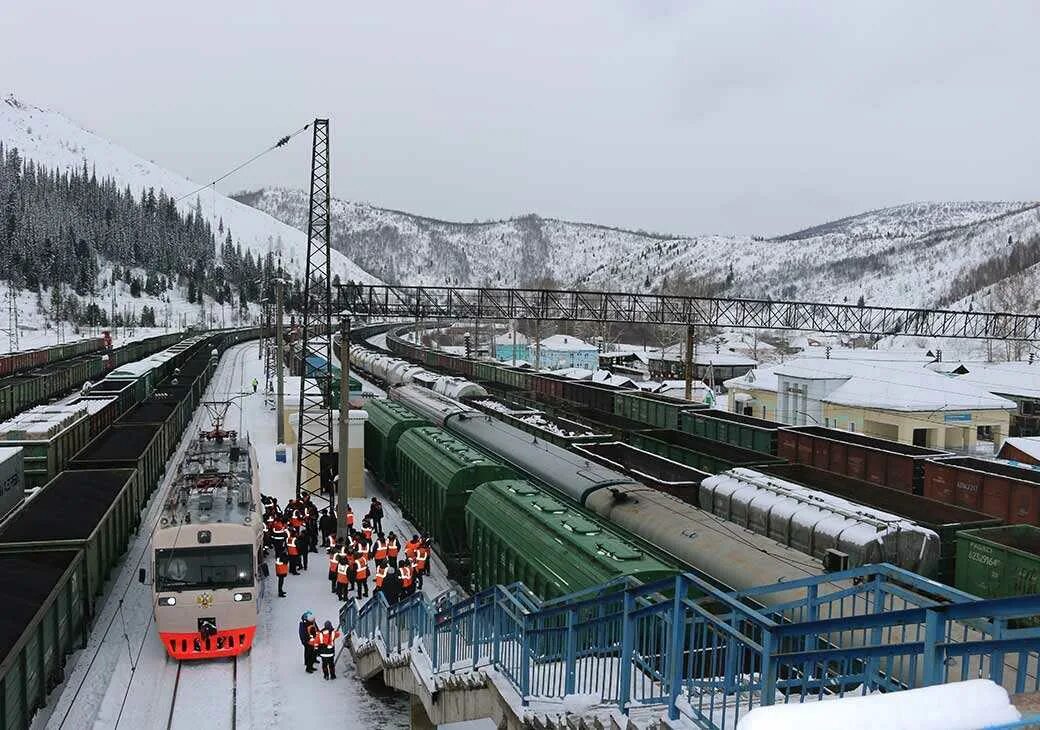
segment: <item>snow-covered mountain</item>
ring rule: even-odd
[[[355,202],[334,200],[333,240],[335,247],[384,280],[397,283],[514,285],[551,279],[562,285],[601,289],[647,290],[680,282],[698,281],[702,289],[744,296],[858,302],[912,306],[950,305],[1001,308],[1001,303],[988,301],[993,284],[1024,268],[1028,281],[1040,280],[1040,269],[1031,266],[1040,260],[1040,203],[1020,202],[913,203],[864,213],[779,237],[709,235],[705,236],[672,236],[543,218],[533,215],[501,221],[466,223],[442,221]],[[232,196],[299,228],[306,226],[307,196],[302,191],[272,188]],[[1035,299],[1014,308],[1035,305]]]
[[[135,195],[146,188],[162,189],[173,198],[187,195],[198,188],[200,184],[143,158],[82,127],[58,112],[29,104],[11,94],[0,100],[0,139],[6,147],[16,147],[22,156],[48,168],[81,168],[85,162],[95,168],[99,177],[112,176],[121,186],[127,185]],[[281,253],[283,264],[288,272],[301,276],[306,252],[306,235],[297,228],[287,225],[252,207],[244,205],[224,195],[207,190],[196,196],[190,196],[177,204],[185,213],[198,203],[215,231],[221,218],[244,248],[262,256],[269,251]],[[369,282],[377,280],[338,252],[333,252],[332,270],[343,278]]]

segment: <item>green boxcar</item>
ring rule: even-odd
[[[993,598],[1040,593],[1040,528],[1030,525],[1021,524],[958,532],[957,539],[956,587],[969,593],[985,598]]]
[[[787,463],[782,459],[759,452],[733,446],[675,430],[658,429],[654,430],[629,432],[627,442],[635,447],[704,471],[716,474],[734,467],[751,467]]]
[[[25,488],[30,489],[43,486],[64,469],[67,464],[90,440],[90,420],[83,407],[83,415],[50,437],[46,437],[41,430],[63,416],[56,407],[49,410],[42,406],[43,410],[31,412],[4,424],[0,431],[0,446],[18,446],[23,447]],[[76,410],[64,408],[65,415]],[[28,420],[32,414],[39,416],[33,420]]]
[[[0,554],[0,582],[7,586],[17,586],[16,599],[7,601],[3,613],[4,630],[0,634],[0,700],[2,704],[2,728],[22,730],[29,727],[34,713],[45,704],[48,693],[65,679],[66,657],[75,650],[85,648],[88,632],[85,566],[82,551],[65,549],[44,553]]]
[[[140,510],[133,504],[137,478],[132,470],[117,469],[70,472],[63,472],[17,512],[0,530],[0,554],[32,552],[49,552],[72,549],[84,551],[88,596],[97,596],[102,593],[106,578],[128,548],[130,539],[140,522]]]
[[[777,455],[777,433],[780,425],[774,422],[745,415],[711,409],[688,411],[681,414],[679,427],[681,431],[712,440],[772,455]]]
[[[162,453],[162,442],[159,426],[154,424],[123,425],[116,422],[104,433],[93,440],[69,462],[68,469],[73,471],[84,470],[137,469],[133,499],[134,507],[138,512],[142,509],[156,487],[165,467],[166,455]]]
[[[475,450],[440,428],[422,427],[409,429],[399,439],[397,448],[400,504],[405,514],[423,531],[437,541],[443,555],[459,569],[458,560],[467,552],[464,511],[471,494],[482,483],[498,479],[506,479],[516,476],[512,470]]]
[[[523,582],[530,590],[544,599],[550,599],[599,585],[625,574],[649,582],[674,574],[675,568],[643,550],[603,520],[558,500],[547,492],[524,480],[503,480],[482,484],[472,495],[466,507],[466,530],[472,553],[471,575],[474,588],[480,589],[493,585]]]
[[[409,429],[428,426],[428,422],[406,407],[393,401],[382,399],[371,399],[365,403],[364,408],[368,415],[364,428],[365,434],[364,448],[366,465],[381,482],[390,486],[396,486],[398,480],[397,467],[397,452],[399,439]]]
[[[614,394],[614,414],[658,428],[667,429],[679,429],[680,413],[688,410],[705,408],[704,404],[696,404],[688,401],[661,395],[636,391],[619,391]]]

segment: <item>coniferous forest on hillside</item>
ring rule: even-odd
[[[186,214],[179,209],[176,201],[161,190],[120,188],[112,178],[98,178],[86,160],[78,170],[48,169],[21,156],[17,149],[0,145],[0,278],[17,289],[51,293],[51,311],[77,323],[107,324],[105,309],[85,302],[107,283],[100,275],[106,262],[113,264],[106,274],[110,283],[123,280],[134,298],[144,293],[162,299],[174,288],[190,302],[202,302],[204,295],[220,305],[244,307],[263,298],[263,283],[276,274],[278,263],[271,252],[261,256],[243,248],[220,220],[215,230],[202,214],[198,199]],[[302,299],[301,283],[294,279],[286,290],[286,309],[295,310]],[[145,307],[140,325],[154,324],[155,311]]]

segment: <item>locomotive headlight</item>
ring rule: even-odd
[[[252,600],[252,594],[248,592],[240,592],[234,594],[233,599],[236,602],[244,602]]]
[[[158,599],[158,604],[161,606],[175,606],[177,602],[176,596],[165,596]]]

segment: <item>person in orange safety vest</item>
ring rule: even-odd
[[[357,592],[356,598],[366,597],[370,596],[367,582],[368,574],[368,556],[364,553],[359,553],[356,557],[354,561],[355,572],[354,581],[355,588]]]
[[[335,583],[335,590],[338,599],[344,601],[348,600],[352,575],[353,561],[349,556],[340,554],[336,558],[337,565]]]
[[[382,561],[387,558],[388,550],[387,542],[382,535],[379,535],[373,544],[372,555],[377,561]]]
[[[394,532],[392,530],[388,535],[386,540],[388,556],[396,565],[397,558],[400,551],[400,543]]]
[[[285,597],[284,584],[285,579],[289,572],[288,563],[285,557],[278,555],[275,560],[275,571],[278,581],[278,597]]]
[[[339,630],[335,629],[330,621],[326,621],[323,627],[311,641],[321,660],[324,679],[333,681],[336,677],[335,670],[335,642],[343,636]]]
[[[379,591],[382,589],[384,580],[386,577],[389,569],[385,562],[380,561],[374,573],[374,577],[375,591]]]
[[[413,585],[412,570],[411,565],[405,560],[401,560],[399,563],[399,572],[400,580],[404,598],[411,594]]]
[[[348,532],[352,530],[355,523],[355,519],[354,514],[351,507],[348,505],[346,509],[345,518],[345,522]]]
[[[289,570],[292,575],[296,575],[299,573],[300,561],[300,554],[297,535],[296,531],[291,531],[287,540],[287,550],[289,561]]]
[[[421,543],[417,535],[413,535],[411,539],[406,543],[404,548],[406,557],[410,560],[414,559],[416,551]]]

